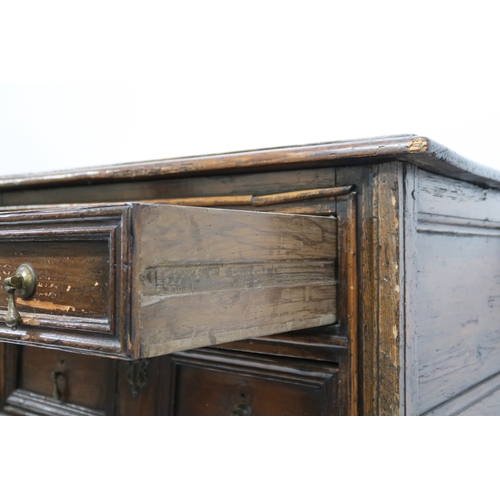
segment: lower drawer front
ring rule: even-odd
[[[339,370],[336,364],[264,355],[246,354],[209,349],[197,350],[146,360],[127,362],[33,347],[0,346],[0,403],[0,413],[12,415],[236,415],[336,415],[341,413],[339,402]]]
[[[233,415],[237,416],[332,415],[338,415],[338,369],[335,365],[263,356],[224,354],[207,350],[199,350],[171,355],[173,364],[172,381],[173,392],[171,413],[177,415]]]
[[[29,347],[16,347],[17,366],[13,367],[11,375],[5,372],[7,367],[4,367],[4,376],[13,378],[13,386],[10,394],[6,394],[5,413],[16,415],[104,415],[113,413],[115,383],[116,361],[98,357],[81,355],[54,350]]]

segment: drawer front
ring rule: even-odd
[[[49,346],[82,352],[98,352],[104,355],[119,355],[126,351],[126,341],[127,275],[129,267],[127,259],[127,208],[122,206],[79,210],[14,213],[0,215],[0,269],[4,279],[14,275],[21,264],[29,264],[36,275],[36,286],[32,295],[23,299],[14,292],[15,304],[22,322],[14,328],[9,328],[5,323],[7,300],[2,300],[0,310],[0,338],[17,343]]]
[[[338,394],[338,369],[336,365],[260,356],[227,354],[205,350],[172,354],[172,373],[171,384],[172,388],[170,413],[174,415],[229,415],[240,416],[339,415]]]
[[[0,343],[0,414],[17,415],[74,415],[78,416],[111,415],[152,415],[165,414],[162,406],[161,387],[168,384],[167,371],[162,369],[166,356],[147,360],[125,361],[65,352],[59,350]]]
[[[0,344],[0,366],[3,372],[0,377],[0,413],[11,415],[231,415],[246,416],[285,415],[345,415],[347,410],[342,402],[341,367],[338,363],[326,363],[271,356],[226,353],[213,349],[202,349],[145,360],[127,362],[48,349]]]
[[[0,338],[12,342],[129,359],[159,356],[173,352],[277,333],[331,324],[337,320],[337,223],[336,218],[138,203],[109,206],[56,208],[39,211],[0,213],[0,265],[4,278],[13,275],[21,264],[29,264],[38,276],[33,296],[14,300],[21,319],[13,330],[4,323],[7,315],[6,301],[0,311]]]
[[[25,300],[17,298],[17,306],[25,324],[35,324],[43,314],[50,315],[45,319],[55,325],[63,326],[67,317],[106,321],[110,319],[110,262],[109,241],[105,239],[92,241],[78,240],[64,241],[64,234],[59,241],[36,241],[0,242],[1,267],[3,278],[14,275],[20,263],[28,262],[36,270],[37,284],[35,296]],[[5,315],[6,307],[2,303],[1,312]]]

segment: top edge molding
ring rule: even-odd
[[[14,190],[65,185],[80,185],[155,179],[163,177],[181,177],[193,175],[214,175],[235,172],[247,172],[268,171],[295,168],[314,168],[320,166],[358,165],[398,160],[414,164],[423,169],[457,179],[488,187],[500,188],[500,171],[471,161],[426,137],[413,134],[398,135],[273,148],[197,156],[110,165],[30,174],[26,175],[0,177],[0,190]]]

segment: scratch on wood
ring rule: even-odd
[[[61,305],[46,301],[42,301],[31,299],[29,301],[25,301],[21,299],[18,299],[19,303],[36,308],[46,309],[47,310],[57,310],[69,312],[70,311],[75,311],[75,307],[71,306]]]

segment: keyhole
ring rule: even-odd
[[[53,398],[59,400],[63,398],[67,383],[65,375],[59,371],[54,371],[51,375],[52,380],[54,381]]]

